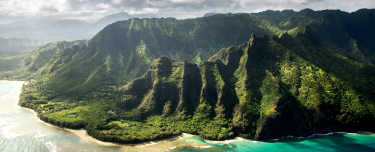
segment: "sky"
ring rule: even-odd
[[[337,9],[348,12],[352,12],[362,8],[375,8],[375,0],[0,0],[0,24],[7,24],[15,21],[45,19],[52,19],[56,20],[63,19],[78,19],[93,23],[104,16],[121,12],[126,12],[130,14],[152,14],[158,17],[173,17],[181,19],[201,17],[206,13],[212,12],[223,13],[233,12],[231,13],[244,12],[248,13],[255,12],[259,12],[267,10],[278,10],[291,9],[298,11],[306,8],[310,8],[314,10]]]

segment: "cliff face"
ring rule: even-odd
[[[121,88],[119,92],[120,96],[117,105],[124,109],[137,109],[137,114],[139,114],[146,117],[152,114],[163,114],[168,115],[175,111],[181,115],[186,113],[193,114],[194,110],[198,104],[199,100],[199,92],[202,86],[202,79],[197,65],[186,62],[177,62],[166,57],[160,57],[152,63],[148,71],[144,76],[133,81]]]
[[[199,64],[203,61],[207,60],[219,50],[234,45],[240,45],[247,42],[250,34],[262,35],[266,34],[279,36],[284,33],[288,33],[294,36],[307,25],[324,38],[344,51],[354,60],[372,65],[374,57],[372,43],[374,30],[373,17],[368,17],[375,10],[362,10],[352,13],[331,10],[321,11],[303,10],[299,12],[287,11],[269,11],[253,14],[240,13],[234,14],[218,14],[213,16],[201,18],[181,20],[166,18],[139,19],[135,18],[110,24],[93,37],[87,45],[72,52],[70,48],[61,53],[55,58],[48,58],[52,61],[36,62],[38,68],[31,67],[33,71],[38,70],[33,77],[38,83],[38,87],[43,88],[43,93],[54,94],[60,94],[59,97],[67,97],[84,98],[87,94],[105,89],[112,86],[121,86],[145,74],[152,61],[161,56],[166,56],[177,61],[186,61]],[[12,60],[16,65],[20,60]]]
[[[198,134],[207,139],[223,140],[238,135],[254,139],[262,139],[277,138],[284,135],[305,136],[313,133],[335,131],[375,130],[374,121],[375,77],[373,44],[374,22],[373,10],[361,10],[351,13],[331,10],[315,12],[307,9],[299,12],[287,11],[268,11],[257,14],[220,14],[210,17],[182,20],[170,18],[152,19],[132,19],[111,24],[100,32],[87,44],[83,41],[47,45],[32,58],[19,57],[4,61],[5,73],[19,67],[15,74],[21,76],[25,75],[36,80],[23,88],[20,105],[35,109],[40,118],[63,127],[84,127],[90,135],[101,140],[128,143],[146,141],[168,137],[184,132]],[[278,35],[274,37],[265,36],[258,37],[250,33]],[[200,63],[195,65],[187,62]],[[83,47],[72,46],[77,44]]]
[[[117,105],[123,109],[134,112],[138,116],[144,119],[152,115],[158,115],[171,116],[181,120],[195,119],[196,115],[203,116],[214,121],[228,121],[228,128],[238,135],[259,140],[275,138],[288,135],[299,136],[306,136],[316,133],[322,133],[336,131],[374,130],[375,126],[369,122],[374,121],[375,107],[373,93],[375,80],[373,75],[364,72],[374,72],[375,68],[349,59],[348,55],[331,44],[325,41],[313,32],[310,27],[305,27],[303,32],[294,37],[285,34],[279,38],[266,36],[257,37],[253,34],[248,42],[237,47],[233,46],[220,51],[209,60],[204,62],[199,66],[185,62],[177,62],[166,57],[160,57],[152,63],[148,71],[144,76],[133,81],[119,90],[117,98]],[[205,132],[197,132],[205,137]]]

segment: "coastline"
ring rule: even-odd
[[[162,151],[174,149],[178,147],[184,146],[193,147],[201,147],[210,148],[213,146],[209,146],[203,143],[197,142],[189,142],[178,140],[188,137],[200,137],[198,136],[186,133],[168,138],[145,142],[141,143],[131,144],[125,144],[101,141],[88,135],[87,134],[86,130],[82,129],[74,130],[76,129],[63,128],[53,125],[42,120],[38,117],[36,112],[32,109],[22,107],[18,105],[19,101],[19,95],[22,91],[21,86],[14,88],[10,91],[11,93],[6,98],[12,98],[17,102],[13,103],[16,108],[20,108],[24,110],[32,112],[34,115],[34,119],[43,124],[52,127],[64,130],[73,134],[77,136],[82,140],[98,144],[104,146],[117,147],[121,149],[140,149],[144,150],[148,149],[153,151],[157,150]],[[216,141],[212,141],[204,140],[211,143],[218,144],[224,144],[235,141],[235,140]],[[0,80],[0,81],[4,81],[25,84],[29,84],[24,81],[16,81]]]
[[[87,134],[86,130],[82,129],[74,130],[76,129],[62,128],[45,122],[37,117],[37,113],[31,109],[18,106],[19,98],[19,94],[21,93],[21,89],[22,85],[19,87],[13,88],[8,98],[12,98],[16,101],[14,105],[19,108],[32,112],[34,114],[34,118],[41,123],[52,127],[64,130],[73,134],[77,136],[81,139],[89,142],[104,146],[116,147],[125,150],[129,150],[129,149],[133,150],[158,151],[166,151],[178,148],[188,147],[203,148],[218,148],[218,147],[200,142],[199,141],[189,140],[183,141],[185,140],[179,140],[188,137],[199,137],[198,135],[194,135],[186,133],[179,135],[163,139],[134,144],[122,144],[118,143],[108,142],[101,141],[92,137]],[[201,138],[203,141],[213,144],[228,144],[234,142],[241,141],[260,142],[262,141],[254,141],[239,137],[235,137],[234,139],[225,140],[221,141],[209,140]],[[375,135],[375,133],[367,131],[357,131],[356,134]],[[27,84],[26,82],[22,81],[8,81],[10,82],[14,82],[18,83]],[[342,132],[331,132],[336,133],[353,134],[352,133]],[[310,136],[321,135],[329,135],[330,133],[326,134],[315,134]],[[303,137],[308,139],[310,137]],[[302,138],[300,137],[294,137],[297,138]],[[1,82],[5,80],[0,80]],[[289,137],[288,135],[284,137]]]

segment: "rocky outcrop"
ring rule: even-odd
[[[308,136],[314,133],[324,133],[334,131],[352,131],[365,128],[370,129],[371,124],[367,124],[363,117],[369,120],[375,120],[373,116],[373,100],[370,95],[357,90],[362,84],[353,82],[352,80],[362,81],[353,77],[339,74],[361,67],[355,66],[363,64],[347,58],[346,54],[323,40],[306,27],[305,32],[293,37],[286,34],[279,38],[266,36],[257,37],[253,34],[248,42],[237,47],[233,46],[222,50],[208,61],[203,62],[200,66],[185,62],[177,62],[166,57],[160,57],[152,63],[148,71],[144,76],[133,81],[119,90],[117,104],[121,109],[130,110],[135,109],[139,117],[146,118],[152,115],[173,115],[180,119],[190,116],[201,114],[213,120],[220,121],[224,120],[232,122],[229,126],[236,134],[245,137],[259,140],[277,138],[290,135],[295,136]],[[339,72],[328,65],[345,65]],[[368,74],[366,82],[374,83]],[[325,66],[320,62],[326,62]]]

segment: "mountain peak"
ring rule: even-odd
[[[252,44],[252,42],[253,42],[256,37],[257,39],[257,36],[253,33],[252,33],[249,40],[249,43]]]

